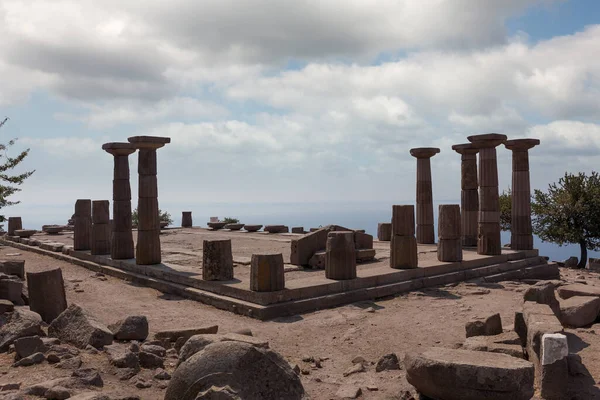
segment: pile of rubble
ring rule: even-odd
[[[39,397],[51,400],[69,399],[80,400],[112,400],[139,399],[144,397],[119,394],[104,390],[103,374],[110,373],[118,380],[130,382],[135,391],[151,388],[166,390],[165,399],[207,399],[212,398],[235,399],[257,398],[266,399],[302,399],[305,392],[298,375],[279,354],[269,349],[268,342],[255,337],[248,329],[237,333],[219,334],[217,325],[185,329],[159,331],[149,340],[149,322],[144,315],[129,316],[106,326],[87,310],[76,304],[67,305],[61,270],[57,269],[36,273],[27,273],[27,282],[32,295],[29,300],[24,280],[24,263],[0,263],[0,271],[4,271],[0,281],[0,288],[15,288],[0,292],[0,353],[14,354],[13,369],[28,368],[50,364],[57,369],[59,377],[23,387],[20,382],[0,385],[0,400],[15,400]],[[41,295],[46,302],[33,301]],[[4,285],[5,281],[18,283]]]

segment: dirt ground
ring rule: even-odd
[[[26,271],[38,271],[58,267],[62,268],[69,303],[76,303],[85,308],[107,324],[129,315],[146,315],[149,321],[151,333],[164,329],[182,328],[218,324],[221,334],[249,327],[255,336],[268,340],[271,348],[278,352],[292,364],[297,364],[302,370],[301,379],[307,393],[314,399],[336,399],[335,393],[342,384],[359,385],[364,399],[399,399],[402,391],[413,389],[406,381],[404,370],[375,372],[375,364],[380,357],[395,352],[401,361],[405,353],[432,346],[453,347],[465,340],[465,322],[475,318],[484,318],[496,312],[500,312],[505,330],[512,329],[514,313],[522,304],[522,293],[528,285],[524,283],[506,282],[482,286],[471,283],[464,283],[414,292],[372,302],[363,302],[337,308],[263,322],[216,309],[212,307],[143,287],[139,287],[113,277],[96,277],[93,272],[66,262],[6,246],[1,246],[0,258],[21,258],[26,260]],[[576,398],[585,399],[599,398],[596,383],[600,378],[600,327],[588,329],[568,330],[571,351],[579,354],[593,379],[587,379],[585,385],[579,384]],[[19,382],[23,387],[56,377],[69,376],[71,371],[60,370],[46,363],[37,366],[12,368],[13,354],[0,354],[0,385]],[[164,393],[156,380],[149,389],[138,389],[130,382],[117,380],[104,354],[83,354],[84,365],[100,368],[105,384],[103,391],[122,394],[136,394],[143,399],[163,399]],[[584,280],[590,285],[600,286],[599,274],[583,271],[561,270],[562,278],[567,281]],[[343,372],[353,365],[351,360],[360,355],[370,363],[365,372],[360,372],[344,377]],[[323,359],[320,368],[301,360],[309,356]],[[171,373],[177,360],[171,359],[166,361],[166,369]],[[142,373],[151,377],[151,370]]]

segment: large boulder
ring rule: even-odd
[[[146,316],[129,316],[121,320],[120,320],[115,323],[108,326],[108,328],[113,332],[115,340],[137,340],[144,341],[148,337],[149,331],[149,325]]]
[[[557,289],[558,296],[563,299],[567,299],[574,296],[583,296],[600,297],[600,287],[593,286],[584,284],[573,284],[569,285],[561,286]]]
[[[76,304],[72,304],[53,321],[48,328],[49,335],[57,338],[64,342],[72,344],[80,348],[85,348],[90,345],[96,348],[101,348],[105,345],[111,344],[113,340],[113,333],[93,316]]]
[[[563,325],[576,328],[593,324],[596,320],[600,312],[600,297],[582,296],[574,296],[560,302],[560,320]]]
[[[530,362],[503,354],[441,348],[431,348],[420,353],[407,353],[404,360],[408,382],[424,395],[440,400],[530,400],[534,393],[534,367]]]
[[[9,346],[17,339],[29,336],[45,336],[45,335],[41,328],[42,320],[39,314],[33,312],[25,309],[17,308],[13,312],[0,315],[0,352],[4,352],[8,350]]]
[[[229,399],[286,399],[291,400],[304,398],[304,389],[298,376],[281,356],[272,350],[256,347],[246,343],[231,341],[212,343],[182,363],[175,371],[165,394],[165,400],[188,400],[216,398]],[[224,391],[221,397],[210,397],[219,395],[211,392]]]

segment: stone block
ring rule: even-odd
[[[326,250],[326,259],[325,274],[328,279],[341,280],[352,279],[356,278],[356,256],[354,238],[354,232],[329,232],[327,237]]]
[[[459,238],[455,239],[439,239],[437,246],[437,257],[439,261],[444,262],[459,262],[463,260],[462,245],[462,240]]]
[[[567,394],[569,383],[569,373],[567,357],[569,353],[567,338],[564,334],[544,334],[542,338],[541,377],[539,387],[541,397],[546,400],[560,400],[568,398]]]
[[[568,299],[575,296],[587,296],[600,297],[600,287],[582,284],[571,284],[558,287],[556,291],[561,299]]]
[[[291,244],[291,248],[290,263],[294,265],[309,265],[309,262],[313,254],[321,250],[325,250],[326,247],[328,230],[324,228],[317,231],[307,234],[302,237],[292,239]]]
[[[378,226],[377,236],[379,241],[391,241],[392,233],[392,224],[390,223],[379,223]]]
[[[283,290],[285,286],[284,275],[284,265],[282,253],[275,253],[273,254],[253,254],[251,260],[250,290],[261,292],[269,292]]]
[[[404,359],[404,365],[407,372],[406,378],[408,382],[424,395],[433,398],[448,400],[479,400],[483,399],[492,400],[530,400],[534,393],[534,367],[530,362],[503,354],[441,348],[431,348],[419,353],[408,352]]]
[[[297,234],[304,234],[304,228],[302,227],[292,227],[291,232]]]
[[[289,228],[287,226],[283,225],[268,225],[264,227],[264,231],[268,232],[269,233],[287,233],[289,232]]]
[[[393,235],[390,244],[390,267],[397,269],[410,269],[418,267],[417,246],[417,242],[415,236],[401,236]]]
[[[415,211],[413,205],[392,205],[392,230],[391,235],[406,236],[415,236]]]
[[[182,214],[182,221],[181,225],[182,227],[191,228],[193,225],[192,216],[192,212],[190,211],[183,211]]]
[[[63,271],[59,268],[49,270],[40,272],[27,272],[27,280],[30,298],[29,299],[31,310],[39,314],[46,323],[50,323],[62,313],[67,307],[67,303],[62,272]]]
[[[562,300],[560,303],[560,320],[563,325],[574,328],[582,327],[593,324],[597,319],[600,312],[600,298],[591,296],[573,296],[566,300]]]
[[[233,279],[233,259],[230,239],[225,239],[223,240],[204,240],[203,245],[203,256],[202,275],[204,280],[221,280],[225,281]]]
[[[373,236],[365,233],[359,232],[355,232],[354,236],[355,246],[356,249],[373,249]]]
[[[14,259],[16,260],[0,260],[0,272],[9,275],[13,275],[17,276],[22,279],[26,278],[25,277],[25,260]]]

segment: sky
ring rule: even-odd
[[[21,168],[37,170],[14,199],[23,201],[14,211],[25,213],[48,207],[72,206],[77,198],[110,199],[112,195],[112,156],[101,150],[102,143],[124,141],[135,135],[169,136],[172,142],[158,151],[159,201],[174,208],[173,213],[199,203],[271,204],[327,204],[371,202],[414,202],[416,163],[409,153],[411,147],[439,147],[442,151],[432,159],[433,191],[437,202],[460,200],[460,157],[450,146],[465,142],[468,135],[497,132],[512,138],[534,137],[542,144],[530,151],[532,188],[545,188],[566,172],[591,171],[600,164],[600,3],[596,1],[507,0],[501,1],[459,0],[237,0],[129,0],[77,1],[0,0],[0,116],[11,118],[0,131],[0,142],[19,137],[10,154],[29,147],[31,152]],[[511,186],[511,153],[502,146],[498,148],[500,189]],[[133,193],[137,193],[136,157],[130,159]]]

